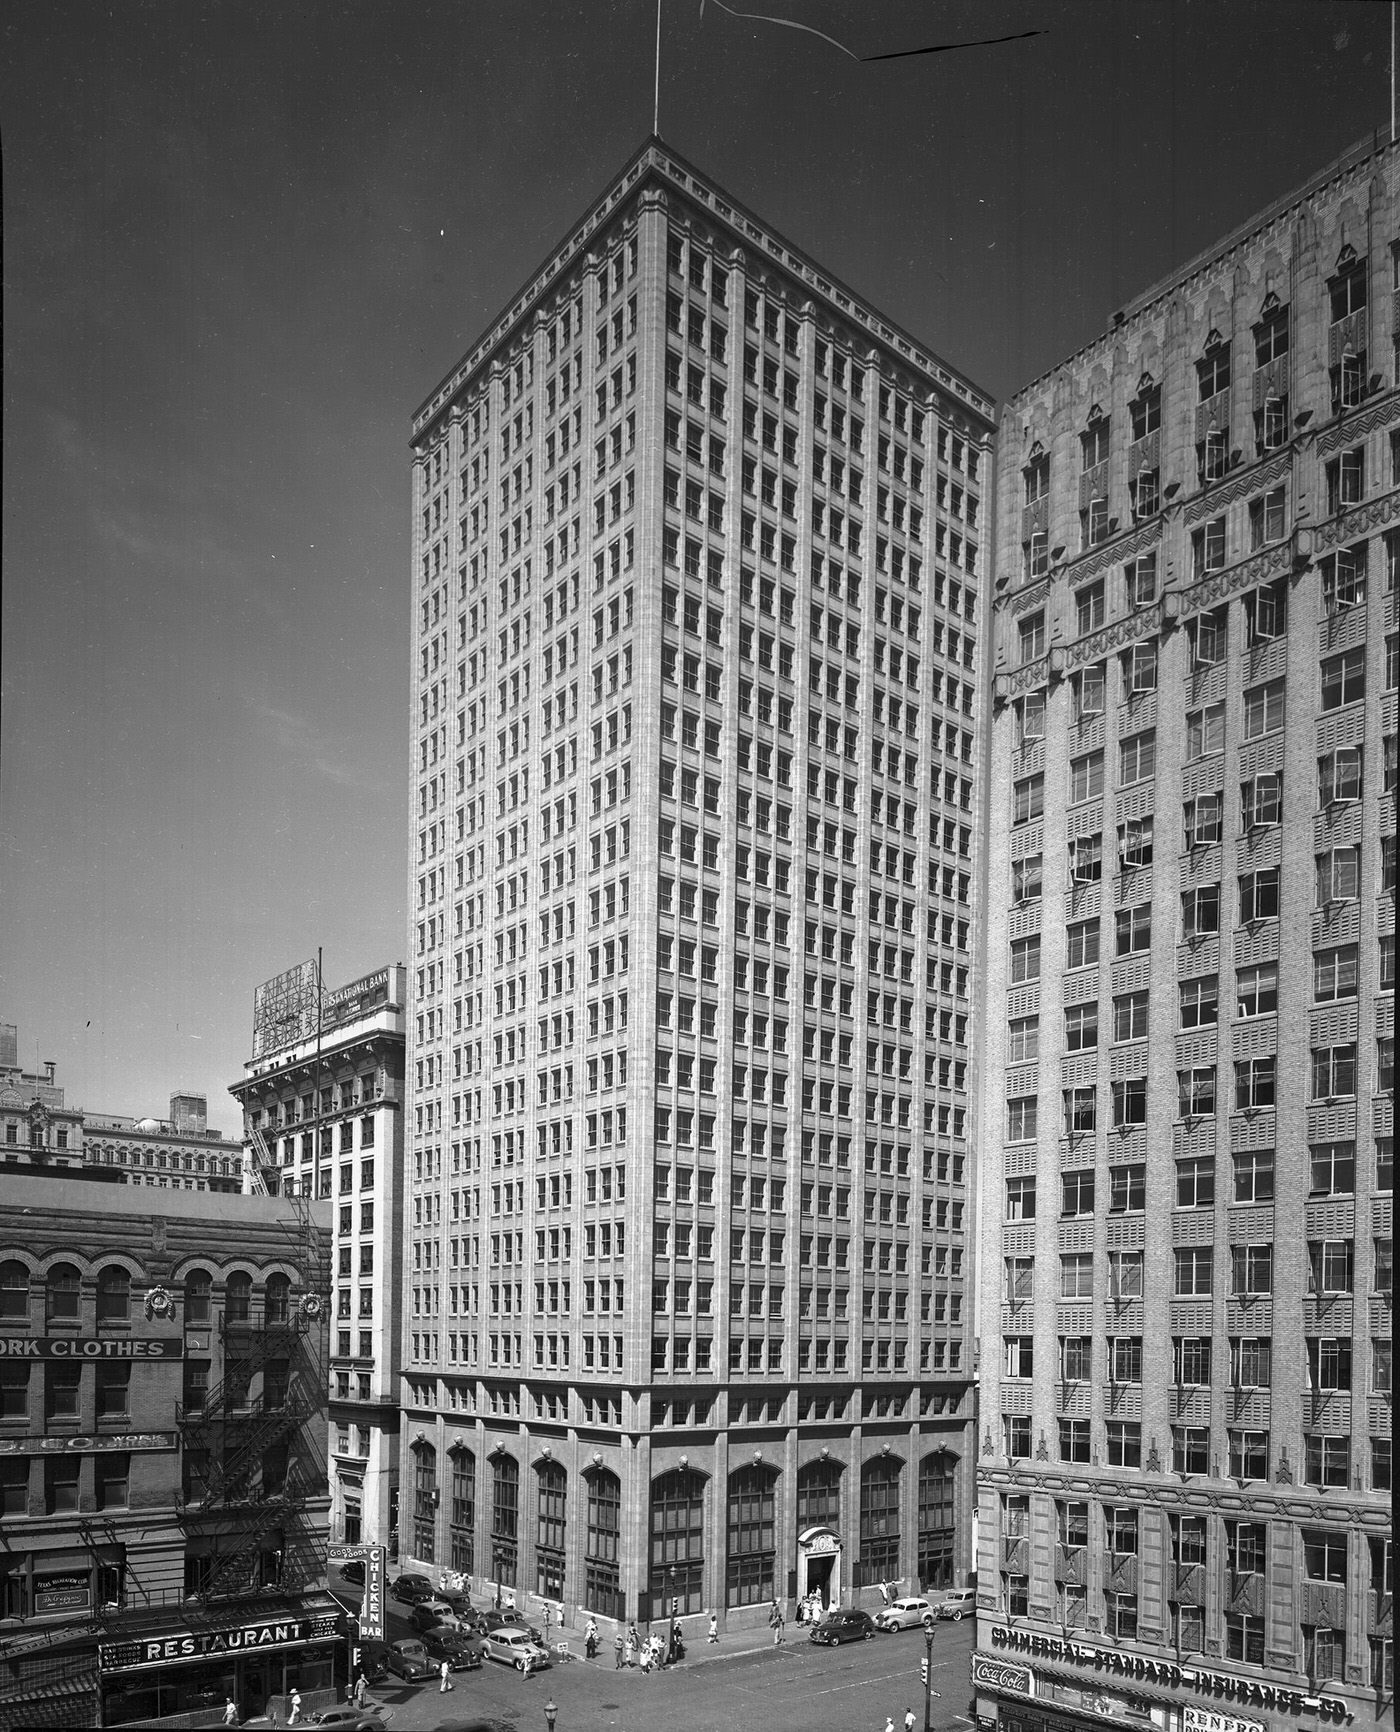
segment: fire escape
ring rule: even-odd
[[[283,1288],[260,1303],[225,1303],[217,1322],[223,1350],[222,1380],[195,1406],[177,1408],[184,1467],[179,1507],[190,1537],[204,1539],[210,1548],[199,1580],[186,1586],[207,1599],[252,1595],[271,1590],[295,1593],[320,1571],[303,1528],[305,1502],[323,1490],[324,1473],[308,1423],[321,1407],[325,1382],[323,1340],[329,1273],[320,1233],[311,1216],[311,1197],[289,1187],[284,1193],[295,1215],[286,1228],[299,1274],[299,1292]],[[272,1165],[262,1138],[254,1132],[254,1191],[270,1194],[260,1168]]]

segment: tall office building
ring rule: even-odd
[[[1010,401],[1000,431],[989,861],[985,1144],[980,1235],[983,1354],[976,1692],[981,1723],[1027,1732],[1112,1719],[1174,1728],[1392,1723],[1391,1354],[1397,577],[1400,566],[1400,426],[1395,305],[1400,276],[1400,151],[1364,146],[1116,314],[1110,331]]]
[[[854,1596],[873,1583],[949,1585],[971,1566],[970,1069],[985,489],[990,481],[991,402],[661,144],[651,139],[414,416],[410,1109],[402,1550],[405,1561],[619,1618],[718,1607],[726,1619],[793,1595]]]
[[[404,1095],[406,970],[401,963],[378,969],[334,990],[323,989],[318,963],[308,961],[260,987],[255,994],[253,1056],[230,1091],[243,1108],[248,1189],[331,1202],[332,1319],[329,1334],[329,1534],[334,1543],[388,1545],[398,1519],[399,1389],[403,1305]]]

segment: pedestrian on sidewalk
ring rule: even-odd
[[[227,1727],[236,1727],[238,1723],[238,1710],[232,1698],[227,1698],[225,1708],[223,1712],[223,1724]]]
[[[786,1645],[786,1639],[785,1619],[780,1611],[774,1626],[774,1648]]]
[[[622,1669],[624,1664],[624,1638],[620,1628],[615,1635],[614,1641],[615,1661],[615,1669]]]
[[[717,1614],[712,1610],[709,1617],[707,1643],[717,1645],[719,1640]]]
[[[297,1725],[300,1721],[301,1708],[302,1704],[299,1690],[294,1687],[291,1696],[290,1706],[291,1710],[288,1722],[289,1726]]]
[[[598,1632],[596,1622],[591,1616],[585,1630],[585,1644],[586,1658],[590,1660],[595,1658],[597,1650]]]
[[[367,1693],[367,1676],[361,1669],[356,1682],[355,1691],[355,1704],[357,1708],[364,1709]]]
[[[886,1726],[883,1732],[895,1732],[894,1722],[892,1716],[888,1716]]]
[[[914,1710],[911,1708],[906,1711],[904,1719],[904,1732],[913,1732],[916,1724]]]
[[[449,1663],[445,1658],[440,1664],[440,1693],[446,1693],[454,1689],[451,1681]]]

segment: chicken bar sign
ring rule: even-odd
[[[99,1663],[102,1671],[120,1671],[202,1660],[208,1657],[291,1647],[336,1634],[334,1615],[263,1620],[214,1630],[185,1631],[125,1644],[104,1644],[99,1647]]]

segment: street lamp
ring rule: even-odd
[[[935,1633],[935,1624],[930,1620],[925,1626],[926,1655],[923,1666],[923,1675],[925,1690],[924,1715],[924,1732],[931,1732],[931,1699],[933,1693],[931,1687],[932,1657]]]
[[[555,1703],[551,1697],[544,1703],[543,1710],[546,1721],[547,1732],[555,1732],[557,1707]]]

